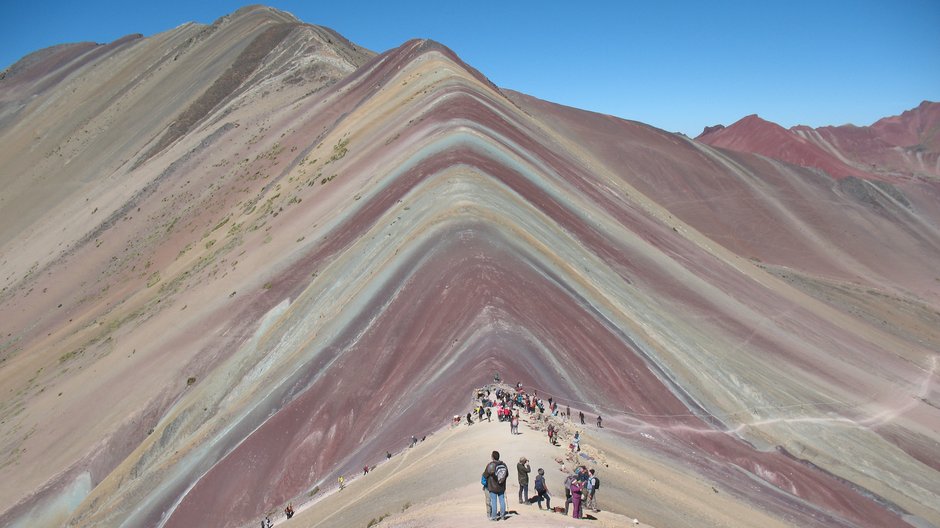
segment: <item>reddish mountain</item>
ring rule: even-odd
[[[728,127],[707,127],[697,140],[712,146],[743,152],[750,152],[798,165],[820,169],[837,178],[852,176],[893,181],[915,177],[932,178],[940,176],[940,103],[924,101],[921,105],[898,116],[886,117],[869,126],[842,125],[813,128],[801,125],[787,129],[753,115],[744,118]]]
[[[493,449],[544,468],[553,496],[576,463],[597,467],[605,486],[595,528],[622,526],[635,516],[651,527],[863,528],[940,526],[940,275],[940,178],[875,181],[855,161],[832,162],[831,147],[754,117],[714,134],[743,149],[752,140],[780,156],[848,172],[844,178],[755,155],[721,150],[638,123],[558,105],[498,88],[442,44],[416,39],[378,55],[275,9],[252,5],[209,25],[187,24],[147,38],[42,52],[11,68],[0,82],[0,485],[0,527],[255,527],[259,518],[294,504],[293,527],[440,526],[439,510],[452,528],[484,525],[477,478]],[[497,422],[449,428],[452,417],[474,409],[473,394],[495,374],[589,419],[587,423],[523,411],[524,434],[514,435]],[[930,119],[903,115],[882,128],[929,145]],[[511,523],[516,528],[562,526],[528,506],[519,505]],[[559,426],[561,446],[545,442],[546,421]],[[565,448],[580,430],[580,455]],[[453,495],[474,500],[464,510]]]

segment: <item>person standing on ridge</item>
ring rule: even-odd
[[[550,497],[545,481],[544,473],[544,469],[539,468],[538,473],[535,479],[535,490],[538,494],[537,501],[540,509],[542,509],[542,500],[546,500],[546,507],[549,511],[551,510]]]
[[[602,420],[601,415],[598,415],[597,418],[597,426],[598,428],[602,428]]]
[[[600,485],[600,480],[595,475],[595,469],[591,469],[589,472],[588,485],[588,493],[587,508],[596,512],[601,511],[597,508],[596,497],[596,493]]]
[[[526,457],[521,457],[517,466],[519,489],[519,504],[529,503],[528,490],[528,475],[531,470]]]
[[[487,515],[487,519],[492,519],[492,506],[490,497],[490,493],[488,489],[487,478],[485,474],[481,478],[481,484],[485,499],[486,509]]]
[[[494,450],[491,455],[492,460],[486,466],[482,476],[486,478],[487,484],[487,488],[490,496],[491,512],[490,520],[507,519],[506,511],[505,494],[506,483],[508,475],[508,468],[504,462],[500,461],[500,456],[499,452]],[[497,501],[501,509],[497,512]]]
[[[583,412],[581,411],[579,411],[580,422],[583,426],[585,423],[585,417]]]
[[[572,517],[576,519],[582,518],[582,483],[577,479],[573,479],[570,488],[572,504]]]
[[[564,510],[564,515],[568,515],[569,511],[569,507],[573,502],[571,490],[571,484],[575,481],[575,477],[573,474],[569,474],[566,478],[563,484],[565,490],[565,494],[566,498]]]

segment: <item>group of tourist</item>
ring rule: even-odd
[[[589,470],[583,465],[576,468],[575,472],[567,476],[564,483],[566,493],[565,514],[567,515],[571,505],[572,518],[582,518],[584,507],[597,513],[596,492],[600,486],[600,479],[596,477],[594,468]]]
[[[475,408],[468,416],[468,424],[472,424],[471,415],[491,417],[490,409],[494,408],[498,421],[509,421],[511,434],[519,434],[518,427],[521,412],[538,413],[537,419],[548,422],[547,431],[549,442],[553,445],[557,445],[559,429],[548,416],[560,417],[565,420],[570,419],[571,411],[569,406],[561,412],[558,405],[550,396],[547,400],[539,399],[537,392],[528,395],[519,382],[514,390],[498,387],[477,390]],[[566,499],[564,511],[565,516],[571,511],[572,518],[583,518],[585,509],[597,512],[596,493],[600,486],[600,481],[593,470],[581,465],[563,481]],[[481,477],[481,483],[486,502],[487,517],[491,520],[506,519],[505,491],[510,470],[501,459],[498,451],[493,451]],[[516,466],[519,504],[537,503],[540,510],[544,501],[546,509],[551,510],[551,497],[543,468],[538,468],[534,483],[534,495],[529,497],[529,477],[531,470],[527,457],[521,457]],[[569,446],[572,453],[580,452],[581,431],[576,431]],[[579,422],[585,423],[584,413],[579,411]],[[602,427],[602,420],[599,414],[596,422],[598,427]],[[460,418],[455,416],[455,424],[459,424]],[[499,383],[498,374],[493,381]]]
[[[549,417],[556,417],[566,421],[571,419],[571,408],[566,406],[563,412],[551,396],[545,400],[539,398],[537,391],[529,395],[519,382],[514,389],[498,385],[477,391],[474,409],[466,415],[466,425],[472,425],[474,417],[481,422],[485,419],[490,422],[494,413],[499,422],[509,423],[511,434],[519,434],[519,424],[522,412],[536,415],[536,420],[548,422],[547,431],[549,442],[553,445],[558,445],[559,426]],[[580,466],[563,481],[566,499],[564,513],[568,515],[570,507],[572,518],[582,518],[584,508],[597,512],[596,492],[601,484],[593,469]],[[485,495],[487,515],[490,520],[507,519],[505,495],[510,469],[500,458],[499,451],[493,451],[481,477],[481,484]],[[533,496],[529,496],[529,478],[531,467],[526,457],[521,457],[517,465],[518,500],[520,504],[537,504],[540,510],[544,501],[546,509],[551,510],[551,498],[544,468],[538,468],[534,480]],[[572,453],[580,451],[580,431],[576,431],[569,446]],[[339,491],[345,489],[345,477],[341,475],[337,478]],[[291,503],[284,512],[288,520],[295,514]],[[267,515],[262,521],[262,528],[270,528],[273,523]],[[411,435],[409,447],[413,448],[420,442],[416,435]],[[459,426],[462,420],[461,415],[454,415],[452,426]],[[586,423],[584,413],[579,411],[580,424]],[[370,472],[375,467],[363,466],[363,474]],[[597,426],[601,428],[601,417],[597,415]],[[391,452],[386,451],[386,460],[392,457]],[[499,383],[498,374],[493,382]]]
[[[568,515],[570,509],[573,518],[583,518],[584,508],[597,512],[596,492],[600,487],[600,480],[595,474],[594,468],[589,470],[583,465],[576,468],[574,472],[566,477],[564,484],[566,500],[563,514]],[[481,483],[485,498],[487,515],[490,520],[506,519],[507,515],[505,495],[509,473],[507,465],[501,460],[499,451],[492,451],[491,460],[486,466],[481,477]],[[537,503],[540,510],[544,500],[546,509],[551,510],[551,499],[543,468],[538,468],[534,486],[535,496],[530,498],[528,485],[531,469],[527,457],[521,457],[517,465],[518,499],[520,504],[528,504]]]

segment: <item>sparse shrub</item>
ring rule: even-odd
[[[344,138],[339,140],[333,148],[333,153],[330,158],[330,161],[336,161],[343,158],[348,152],[347,146],[349,142],[349,138]]]
[[[389,513],[386,513],[380,516],[381,517],[371,519],[368,524],[366,528],[370,528],[379,524],[383,520],[388,517],[389,517]]]
[[[187,379],[187,386],[192,386],[196,381],[196,377],[192,376]]]

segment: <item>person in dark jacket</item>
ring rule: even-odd
[[[519,502],[520,504],[529,502],[528,497],[528,475],[531,470],[526,457],[521,457],[517,466],[519,489]]]
[[[538,473],[535,479],[535,490],[538,494],[537,501],[540,509],[542,509],[542,501],[546,500],[546,509],[551,510],[550,497],[545,481],[544,473],[544,469],[539,468]]]
[[[483,475],[487,480],[487,488],[490,494],[491,512],[490,520],[507,519],[506,511],[505,494],[506,483],[508,475],[508,468],[505,463],[499,460],[500,456],[499,452],[494,450],[491,455],[492,459],[485,468]],[[499,502],[500,510],[497,512],[497,502]]]

